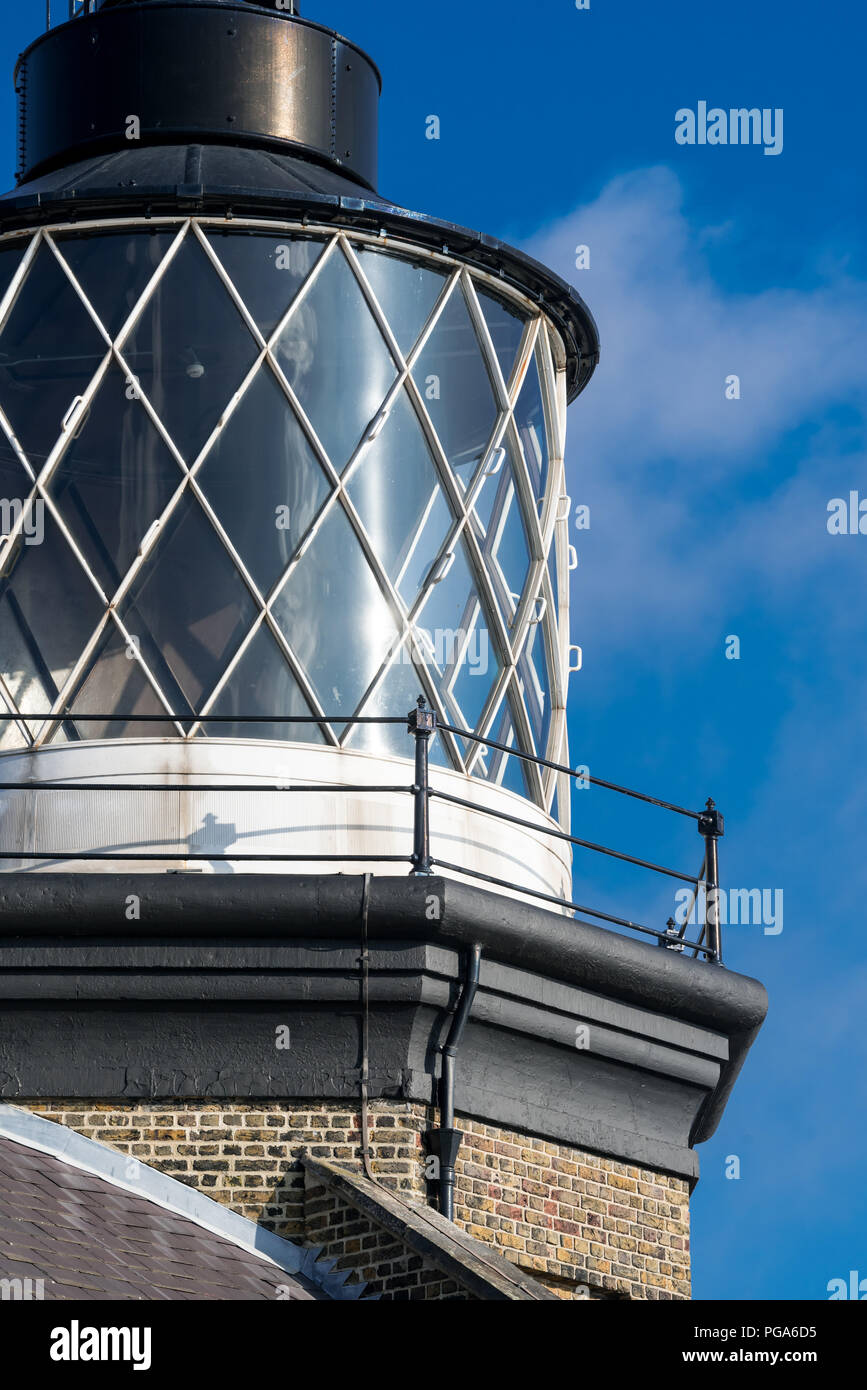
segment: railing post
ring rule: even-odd
[[[413,790],[414,806],[413,862],[412,874],[429,875],[431,870],[429,807],[430,790],[429,781],[429,741],[436,729],[436,712],[427,708],[424,696],[419,695],[416,708],[407,715],[409,730],[415,737],[415,770]]]
[[[705,880],[706,894],[705,917],[705,940],[707,948],[707,959],[722,965],[722,956],[719,903],[719,876],[718,841],[724,834],[724,819],[712,799],[708,798],[705,811],[699,817],[698,828],[705,841],[706,857]]]

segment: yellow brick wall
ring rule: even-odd
[[[455,1215],[458,1223],[564,1298],[624,1297],[643,1299],[681,1299],[690,1297],[688,1188],[685,1181],[537,1138],[457,1117],[465,1138],[458,1158]],[[359,1106],[329,1102],[121,1102],[95,1103],[55,1100],[29,1103],[25,1107],[171,1175],[291,1240],[306,1239],[302,1152],[360,1167]],[[370,1137],[375,1175],[416,1201],[435,1200],[436,1188],[425,1179],[424,1132],[437,1122],[436,1112],[421,1104],[379,1100],[370,1105]]]
[[[495,1244],[503,1253],[563,1297],[579,1297],[582,1286],[632,1298],[690,1298],[689,1189],[685,1181],[547,1141],[475,1122],[457,1121],[464,1134],[457,1165],[455,1217],[477,1239]]]

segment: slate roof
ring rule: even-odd
[[[0,1135],[0,1279],[44,1280],[45,1300],[330,1300],[330,1295],[303,1273],[291,1274],[264,1257],[244,1249],[185,1216],[21,1142]]]

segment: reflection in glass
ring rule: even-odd
[[[324,241],[290,235],[276,236],[254,233],[209,231],[209,240],[251,315],[265,338],[269,340],[326,246]]]
[[[453,290],[414,368],[413,375],[446,455],[466,488],[491,437],[498,411],[490,378],[461,286]]]
[[[409,649],[404,645],[374,692],[359,712],[363,716],[393,717],[407,713],[416,707],[417,698],[425,689],[422,677],[412,659]],[[354,726],[347,743],[352,750],[411,759],[415,756],[413,739],[406,724],[372,725],[359,724]],[[452,766],[445,754],[441,737],[435,737],[428,742],[430,764],[441,766]]]
[[[175,238],[176,232],[136,232],[122,231],[99,235],[89,232],[66,234],[56,238],[57,246],[91,303],[113,341],[117,336]]]
[[[23,513],[23,504],[33,490],[33,483],[10,446],[5,442],[5,438],[0,432],[0,552],[2,552],[3,538],[11,534],[18,516]]]
[[[407,606],[411,608],[452,523],[452,516],[441,489],[436,469],[413,407],[405,391],[401,390],[378,437],[368,445],[348,484],[348,492],[371,539],[376,555]]]
[[[196,478],[262,593],[267,594],[284,571],[330,491],[330,486],[284,390],[269,365],[263,364],[210,450]]]
[[[187,490],[179,501],[158,542],[122,604],[121,617],[128,632],[138,639],[140,650],[171,704],[175,690],[192,709],[198,709],[215,685],[252,624],[255,608],[252,597],[198,502]],[[179,712],[184,707],[181,703],[171,711]]]
[[[496,749],[484,747],[473,769],[473,774],[524,796],[530,796],[523,760]],[[494,742],[511,747],[521,747],[511,701],[507,699],[503,703],[487,736]]]
[[[19,267],[31,238],[27,237],[17,239],[0,247],[0,302],[5,295],[15,274]]]
[[[294,311],[275,345],[277,359],[298,397],[332,463],[341,472],[379,410],[397,374],[396,367],[344,254],[337,248],[330,255],[301,304]]]
[[[514,413],[536,500],[541,503],[547,483],[549,459],[544,408],[536,352],[531,359]]]
[[[516,480],[515,457],[508,434],[502,447],[503,459],[497,472],[486,479],[477,498],[475,514],[481,524],[475,523],[486,566],[507,625],[511,625],[517,611],[527,578],[531,560],[530,547]]]
[[[395,641],[398,632],[390,608],[373,575],[343,508],[337,503],[330,511],[272,605],[273,614],[316,693],[321,705],[328,714],[352,714]]]
[[[453,552],[454,557],[442,579],[432,585],[416,624],[418,639],[429,670],[452,722],[470,729],[475,727],[500,666],[497,652],[470,568],[463,540],[459,538]]]
[[[548,671],[546,647],[542,623],[537,623],[531,628],[518,664],[518,683],[529,718],[535,744],[535,751],[541,756],[545,756],[551,720],[551,689]]]
[[[516,309],[476,286],[477,294],[503,375],[505,384],[508,388],[523,334],[526,318]]]
[[[42,511],[43,541],[30,544],[20,536],[4,559],[3,576],[0,580],[0,666],[4,680],[16,696],[20,709],[32,699],[31,708],[46,710],[57,697],[102,617],[102,607],[89,580],[47,508]],[[27,699],[17,692],[27,690]]]
[[[405,358],[409,356],[447,280],[446,274],[427,265],[423,266],[366,246],[355,248],[361,267],[390,326],[396,340]]]
[[[0,335],[0,404],[34,470],[38,472],[60,435],[62,425],[76,397],[84,393],[107,351],[106,344],[49,247],[43,244],[29,270]]]
[[[318,724],[276,722],[266,716],[281,715],[310,716],[312,712],[285,658],[272,634],[263,622],[244,652],[210,713],[221,715],[262,716],[261,721],[236,723],[205,721],[204,730],[212,738],[251,738],[313,743],[324,743],[324,736]]]
[[[153,293],[123,347],[124,357],[188,466],[193,462],[257,356],[256,342],[206,254],[193,236],[187,236]]]
[[[164,709],[148,680],[140,663],[115,624],[110,622],[93,658],[78,686],[77,692],[67,706],[74,715],[95,714],[122,714],[131,716],[127,723],[77,719],[74,726],[81,739],[174,737],[178,734],[175,725],[167,719],[164,723],[137,722],[136,716],[164,714]]]
[[[48,491],[107,596],[113,596],[137,553],[142,538],[167,505],[182,479],[181,471],[139,399],[129,397],[126,379],[120,368],[113,366],[105,376],[82,424],[51,477]]]

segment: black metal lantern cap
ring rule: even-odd
[[[365,53],[331,31],[304,19],[277,0],[103,0],[102,4],[39,37],[21,56],[15,73],[19,102],[19,187],[0,198],[0,233],[49,222],[186,213],[301,221],[388,236],[409,250],[413,245],[446,254],[497,277],[504,287],[519,291],[550,317],[564,344],[568,399],[580,394],[599,358],[599,334],[591,313],[577,291],[543,265],[493,237],[399,206],[375,193],[379,71]]]
[[[15,72],[19,98],[19,179],[29,178],[87,153],[183,139],[303,150],[309,158],[346,170],[371,189],[376,183],[377,124],[381,77],[373,61],[358,48],[329,29],[303,19],[289,9],[237,0],[105,0],[101,7],[46,32],[23,52]]]

